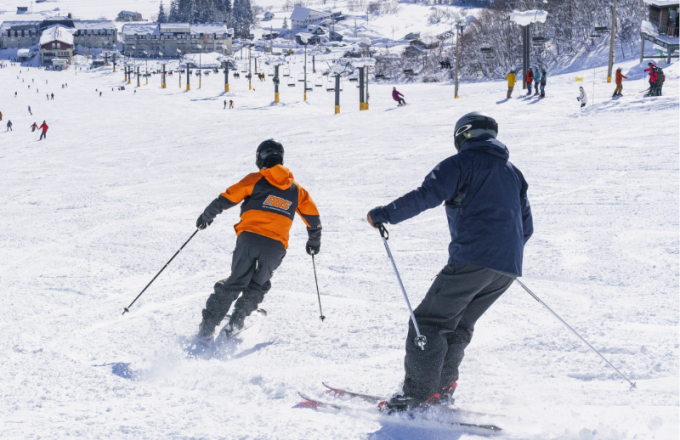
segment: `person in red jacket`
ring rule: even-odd
[[[40,137],[39,140],[41,140],[44,138],[46,138],[46,134],[49,128],[45,121],[43,121],[42,125],[37,128],[42,129],[42,132]]]
[[[650,80],[649,78],[650,88],[650,94],[655,85],[657,79],[656,70],[656,66],[651,62],[649,63],[648,64],[649,68],[644,70],[646,71],[644,72],[649,72]]]
[[[526,75],[526,82],[528,91],[527,96],[531,95],[532,93],[532,89],[531,89],[534,76],[533,69],[529,68]]]
[[[407,104],[403,98],[404,95],[397,91],[396,87],[393,87],[393,89],[392,96],[395,101],[397,101],[399,106],[402,106]]]
[[[615,93],[614,91],[613,97],[620,96],[622,96],[622,79],[625,78],[629,78],[622,74],[622,69],[623,68],[619,67],[616,72],[615,80],[616,86]]]

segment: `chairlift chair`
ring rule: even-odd
[[[283,72],[282,76],[287,77],[291,76],[290,75],[290,69],[287,69],[287,68],[283,70]]]
[[[596,26],[594,29],[597,34],[607,32],[609,31],[609,27],[605,26]]]
[[[538,47],[543,47],[546,41],[547,41],[545,37],[538,36],[536,37],[532,37],[532,45]]]
[[[298,82],[303,82],[305,81],[304,77],[304,73],[299,73],[298,76]]]
[[[308,91],[313,91],[314,89],[312,85],[311,79],[306,82],[306,86],[305,90]]]
[[[314,87],[322,87],[323,85],[323,81],[321,77],[318,77],[315,81]]]
[[[288,86],[290,87],[294,87],[296,86],[295,82],[293,78],[290,78],[288,81]]]
[[[274,76],[274,72],[273,69],[268,69],[268,76]]]
[[[350,82],[357,82],[358,80],[358,75],[354,76],[352,76],[348,78]]]
[[[326,90],[329,92],[334,92],[335,90],[335,78],[329,75],[326,87]]]

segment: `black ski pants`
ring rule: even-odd
[[[278,241],[261,235],[243,231],[238,237],[232,260],[231,275],[226,279],[217,282],[214,287],[214,293],[208,298],[205,308],[202,312],[205,330],[210,333],[223,320],[234,301],[236,301],[230,322],[238,322],[241,326],[244,319],[257,309],[258,305],[263,301],[265,295],[271,288],[270,280],[274,271],[281,263],[286,253],[284,245]]]
[[[412,321],[409,321],[409,331],[406,344],[404,394],[421,402],[426,400],[459,378],[459,367],[463,359],[465,349],[471,341],[475,323],[483,314],[512,284],[514,278],[482,267],[462,264],[449,264],[440,272],[421,303],[414,311],[421,334],[428,338],[424,351],[415,345],[414,340],[417,335]]]
[[[43,131],[40,136],[39,140],[43,140],[41,139],[46,138],[46,133],[47,132]]]

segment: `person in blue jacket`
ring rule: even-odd
[[[519,169],[510,164],[508,148],[496,138],[499,129],[496,120],[485,114],[474,112],[462,117],[457,123],[454,137],[457,153],[438,164],[426,177],[421,187],[408,193],[385,206],[375,208],[368,213],[367,220],[374,228],[378,224],[397,224],[444,203],[451,236],[448,263],[438,275],[422,302],[414,312],[421,333],[428,339],[422,351],[414,342],[416,334],[413,322],[409,323],[409,332],[406,342],[405,375],[403,394],[395,396],[386,403],[390,411],[400,411],[434,404],[451,402],[464,352],[472,337],[475,323],[522,272],[523,249],[533,232],[533,222],[527,194],[528,185]]]

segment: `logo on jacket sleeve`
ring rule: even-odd
[[[293,202],[271,195],[269,195],[263,204],[263,205],[277,210],[286,211],[289,209]]]

